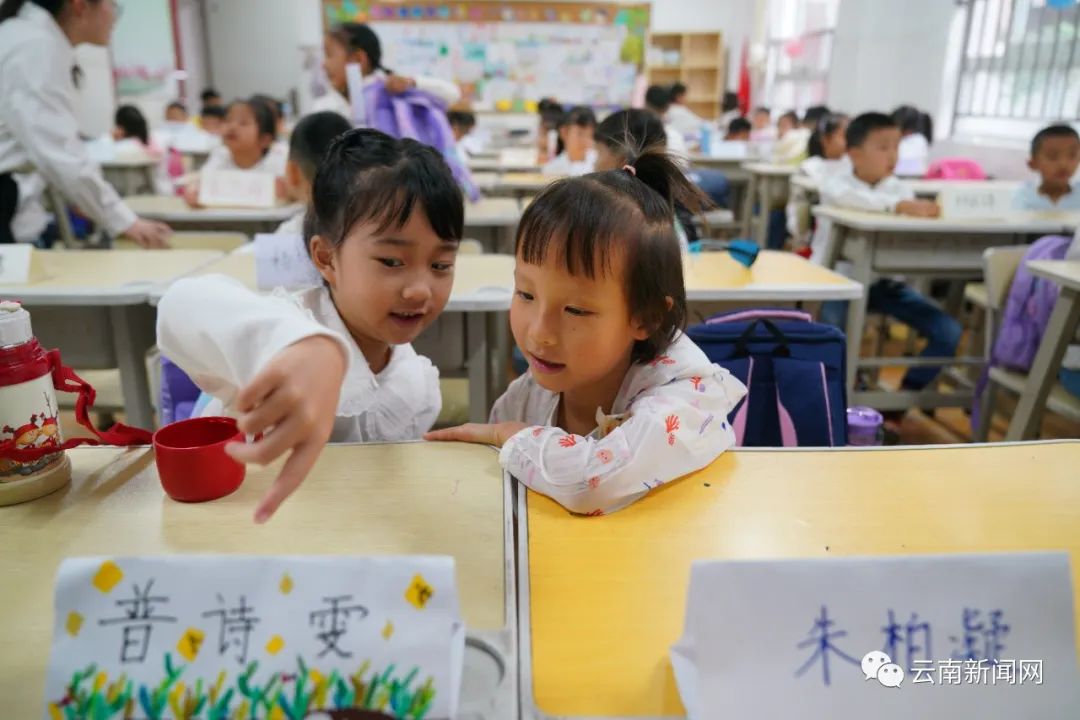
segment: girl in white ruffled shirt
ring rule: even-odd
[[[665,152],[653,149],[640,154],[627,148],[623,168],[554,182],[525,211],[517,233],[515,291],[509,316],[514,337],[529,363],[529,372],[512,383],[497,402],[487,425],[467,425],[426,434],[426,439],[470,441],[501,446],[500,463],[521,482],[578,514],[601,515],[620,509],[667,482],[704,467],[736,441],[727,417],[747,391],[728,371],[711,362],[683,332],[687,310],[680,249],[673,227],[674,202],[695,210],[704,199]]]
[[[463,235],[464,205],[462,193],[442,157],[434,149],[409,139],[397,140],[375,130],[350,130],[332,144],[315,178],[305,231],[310,256],[325,284],[290,294],[280,290],[271,296],[258,295],[226,277],[212,275],[182,280],[171,287],[158,306],[158,344],[162,351],[217,401],[203,413],[236,415],[241,431],[262,438],[253,443],[231,445],[227,451],[238,461],[265,464],[288,452],[290,456],[277,479],[256,510],[256,521],[264,521],[303,480],[327,441],[397,441],[419,438],[434,422],[442,406],[437,371],[427,358],[417,355],[409,344],[441,313],[449,298],[459,240]]]

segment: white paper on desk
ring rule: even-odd
[[[499,162],[503,165],[520,167],[537,165],[538,159],[536,151],[531,148],[506,148],[500,151]]]
[[[199,204],[208,207],[267,208],[276,206],[276,178],[272,173],[232,170],[211,170],[200,173]]]
[[[40,262],[33,245],[22,243],[0,245],[0,285],[7,284],[25,284],[39,278],[43,274],[40,266]]]
[[[317,286],[323,284],[323,279],[314,265],[306,250],[303,237],[298,235],[290,235],[258,234],[253,241],[256,267],[256,285],[259,290],[270,290],[281,287],[290,289]]]
[[[351,707],[380,708],[392,718],[454,717],[459,699],[465,639],[454,578],[454,559],[447,557],[404,556],[392,558],[196,556],[172,556],[155,558],[77,558],[64,561],[57,576],[52,650],[46,685],[47,719],[69,695],[69,690],[116,701],[119,711],[94,717],[123,718],[122,677],[130,681],[137,717],[233,717],[243,702],[264,706],[250,717],[268,717],[270,708],[286,704],[286,717],[304,717],[310,712]],[[193,703],[205,700],[198,715],[180,712],[189,693]],[[354,681],[373,688],[356,698]],[[229,707],[225,714],[212,714],[213,703]],[[147,710],[160,702],[160,713]]]
[[[683,636],[672,649],[672,662],[680,693],[691,720],[707,718],[794,717],[813,719],[864,717],[880,720],[957,717],[1080,718],[1080,676],[1077,665],[1068,556],[1064,553],[957,555],[762,561],[697,562],[692,568]],[[871,651],[885,651],[899,668],[887,667],[890,679],[905,675],[899,687],[887,687],[861,670],[862,659]],[[1005,672],[1011,659],[1015,683],[989,683],[995,672]],[[1039,685],[1030,675],[1021,683],[1021,668],[1034,671],[1034,661],[1042,661]],[[976,681],[986,672],[988,681],[951,683],[955,673],[967,679],[970,665]],[[996,656],[998,664],[967,662],[962,658]],[[829,648],[822,652],[822,627],[827,627]],[[922,668],[928,668],[934,684],[927,683]]]
[[[1002,218],[1011,211],[1014,192],[1012,189],[997,187],[980,188],[976,185],[968,183],[961,187],[944,187],[937,197],[944,219],[957,219],[976,218],[985,219]]]

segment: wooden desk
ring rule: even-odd
[[[154,312],[146,303],[150,291],[155,284],[171,281],[222,257],[222,252],[202,250],[120,250],[60,251],[36,251],[43,265],[43,279],[26,285],[0,285],[0,298],[21,300],[31,312],[35,333],[44,346],[60,348],[66,365],[86,369],[119,368],[128,424],[152,429],[154,421],[144,355],[155,343]]]
[[[468,160],[468,166],[471,171],[503,172],[515,172],[532,173],[541,171],[541,164],[536,160],[528,160],[520,158],[476,158]]]
[[[743,169],[750,175],[749,187],[744,199],[742,214],[743,236],[752,236],[763,249],[767,246],[768,216],[770,210],[782,206],[787,200],[789,179],[798,170],[796,165],[749,162],[742,165]],[[753,210],[756,202],[760,215],[755,225],[753,219]]]
[[[945,189],[970,189],[1015,190],[1021,183],[1017,181],[995,180],[942,180],[920,179],[905,179],[901,182],[912,189],[918,197],[933,199]],[[806,175],[796,174],[790,178],[791,185],[802,189],[813,195],[819,194],[820,187],[818,182]]]
[[[549,499],[528,491],[519,494],[519,539],[522,709],[526,720],[544,717],[666,717],[684,714],[670,667],[670,646],[681,636],[691,562],[700,559],[761,559],[1053,550],[1069,551],[1074,578],[1080,571],[1080,484],[1076,480],[1080,441],[1058,443],[856,450],[737,451],[725,453],[707,469],[662,488],[628,508],[602,519],[573,516]]]
[[[475,203],[465,202],[465,233],[467,237],[479,240],[488,252],[512,252],[516,230],[522,214],[522,205],[518,198],[507,197],[484,197]]]
[[[859,299],[863,297],[863,286],[840,274],[808,261],[792,253],[764,250],[750,269],[736,262],[727,252],[706,252],[684,255],[683,266],[687,298],[689,302],[722,301],[753,302],[762,304],[792,302]]]
[[[385,555],[434,554],[454,556],[461,608],[472,640],[467,648],[463,716],[487,707],[486,718],[510,717],[516,706],[516,645],[510,493],[493,449],[471,444],[336,445],[326,448],[309,478],[266,527],[251,521],[255,504],[281,467],[250,468],[245,482],[235,494],[212,503],[184,504],[167,499],[160,487],[151,449],[81,449],[68,452],[73,464],[73,485],[33,502],[0,509],[0,540],[8,550],[0,556],[6,586],[18,589],[4,595],[10,621],[0,624],[0,693],[7,718],[37,718],[43,715],[44,684],[51,634],[54,579],[61,560],[70,556],[105,555],[245,554],[258,555],[323,554]],[[499,664],[506,668],[499,682]]]
[[[1060,293],[1050,317],[1022,393],[1009,425],[1005,440],[1025,440],[1037,437],[1043,412],[1049,392],[1056,382],[1063,357],[1067,348],[1074,340],[1080,319],[1080,261],[1034,261],[1027,263],[1028,271],[1037,276],[1052,281],[1060,286]]]
[[[140,192],[149,193],[155,192],[155,170],[159,164],[159,160],[148,155],[139,157],[121,157],[101,162],[102,171],[105,178],[117,191],[121,196],[133,196]]]
[[[493,189],[494,193],[505,194],[520,197],[529,194],[535,195],[553,182],[562,178],[564,176],[552,175],[547,175],[540,173],[526,173],[517,172],[513,173],[505,173],[500,176]]]
[[[852,278],[867,286],[879,275],[902,275],[908,277],[971,279],[982,278],[982,253],[989,247],[1023,243],[1030,236],[1069,232],[1080,224],[1080,213],[1013,212],[1002,218],[986,219],[942,219],[920,218],[819,206],[813,209],[814,216],[829,222],[829,238],[823,265],[834,268],[842,258],[854,263]],[[904,409],[917,405],[921,407],[966,406],[971,400],[971,392],[939,393],[928,390],[917,392],[852,392],[858,367],[879,367],[885,365],[911,365],[921,361],[902,358],[860,359],[859,354],[865,323],[865,306],[848,317],[848,391],[852,404],[866,404],[882,410]],[[957,363],[982,362],[983,358],[957,358]]]
[[[140,195],[128,198],[125,203],[141,217],[167,223],[175,230],[210,230],[243,232],[249,235],[274,232],[279,225],[303,209],[302,204],[287,204],[265,209],[239,208],[190,208],[182,198],[173,197]]]
[[[507,385],[506,360],[510,353],[505,314],[509,309],[512,297],[514,260],[513,256],[489,254],[475,255],[460,254],[456,260],[453,291],[444,312],[464,314],[462,345],[465,351],[469,383],[470,421],[486,423],[491,406]],[[236,252],[203,267],[197,274],[220,273],[236,279],[252,290],[257,290],[254,253]],[[149,294],[150,303],[156,305],[172,282],[157,285]]]

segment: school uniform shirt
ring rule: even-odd
[[[583,161],[571,161],[565,152],[561,153],[542,167],[542,174],[557,176],[580,176],[593,172],[597,157],[596,149],[589,149]]]
[[[45,209],[41,201],[46,185],[44,180],[39,173],[17,173],[13,175],[19,191],[19,201],[16,213],[11,225],[12,234],[18,243],[34,243],[42,236],[49,223],[51,215]]]
[[[915,133],[904,136],[901,140],[898,151],[898,160],[895,170],[896,175],[911,177],[921,177],[927,172],[929,161],[929,141],[920,133]]]
[[[903,183],[895,176],[886,177],[872,186],[855,176],[853,169],[849,168],[830,176],[821,186],[820,193],[822,205],[873,212],[894,213],[898,202],[915,199],[915,194],[911,187]],[[812,242],[812,261],[822,263],[826,255],[831,223],[826,219],[820,217]]]
[[[665,124],[671,126],[681,134],[683,138],[690,137],[696,138],[700,136],[702,127],[706,121],[684,105],[678,104],[671,104],[665,116]]]
[[[346,354],[349,362],[340,392],[331,442],[401,441],[417,439],[433,425],[442,406],[437,369],[408,344],[393,346],[389,364],[376,375],[341,320],[327,288],[320,286],[289,293],[279,289],[272,295],[257,295],[230,278],[216,274],[177,281],[166,293],[158,308],[157,339],[162,353],[184,370],[201,389],[215,398],[202,414],[207,415],[236,415],[232,404],[239,390],[247,385],[282,350],[308,337],[323,336],[334,340]]]
[[[589,515],[607,514],[623,508],[659,486],[704,467],[735,443],[735,434],[726,417],[747,393],[741,382],[720,366],[713,364],[687,336],[680,332],[666,352],[652,362],[630,366],[608,416],[597,408],[598,427],[587,436],[573,435],[555,426],[560,395],[542,388],[529,373],[514,381],[492,409],[491,422],[518,421],[531,425],[511,437],[500,450],[500,464],[527,487],[551,497],[572,512]]]
[[[689,160],[689,149],[685,138],[681,132],[674,126],[670,124],[665,124],[664,127],[666,138],[666,148],[668,153],[676,164],[685,171],[689,170],[690,165]]]
[[[287,159],[287,154],[275,150],[273,145],[256,164],[248,168],[241,168],[236,164],[228,147],[223,145],[213,149],[210,153],[205,164],[200,168],[200,172],[219,170],[269,173],[276,177],[285,175],[285,166]]]
[[[304,224],[306,216],[306,210],[301,210],[295,214],[278,226],[274,232],[277,235],[298,235],[303,236],[304,232]]]
[[[137,215],[125,205],[116,191],[105,180],[98,165],[90,159],[81,139],[75,114],[76,94],[72,76],[75,57],[73,48],[51,15],[36,3],[27,2],[16,15],[0,25],[0,175],[32,164],[48,183],[58,188],[68,201],[100,223],[113,235],[121,234],[136,221]]]
[[[414,76],[413,80],[416,88],[433,96],[448,106],[452,105],[460,100],[461,92],[456,83],[438,78],[423,76]],[[336,112],[352,122],[352,109],[348,98],[331,87],[325,93],[312,102],[311,113],[327,111]],[[384,81],[389,75],[381,69],[363,77],[365,87],[377,81]]]
[[[851,162],[846,154],[839,159],[830,160],[820,156],[809,157],[801,162],[796,174],[810,178],[820,188],[827,179],[835,174],[843,172],[851,172]],[[797,240],[806,241],[808,233],[803,208],[809,209],[809,199],[805,191],[792,184],[789,201],[786,208],[787,226],[789,233]]]
[[[812,133],[808,128],[796,127],[787,132],[783,137],[779,139],[773,147],[773,161],[779,164],[795,164],[800,163],[807,158],[807,146]]]
[[[1023,184],[1016,190],[1013,199],[1013,208],[1020,210],[1045,211],[1080,211],[1080,182],[1071,183],[1070,192],[1061,197],[1055,202],[1048,196],[1039,192],[1041,181],[1031,181]]]

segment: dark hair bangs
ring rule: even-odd
[[[613,269],[613,258],[617,252],[625,255],[628,265],[633,262],[633,242],[626,242],[629,237],[638,233],[644,223],[641,212],[590,176],[559,180],[545,188],[523,213],[516,236],[515,252],[527,264],[540,265],[546,262],[550,253],[555,252],[555,261],[560,264],[572,275],[583,275],[591,279],[609,274]]]
[[[464,214],[463,198],[456,185],[427,184],[406,166],[371,171],[357,178],[343,212],[342,235],[358,224],[372,224],[377,235],[400,228],[408,223],[417,205],[423,210],[434,232],[440,239],[458,241],[463,238]]]

